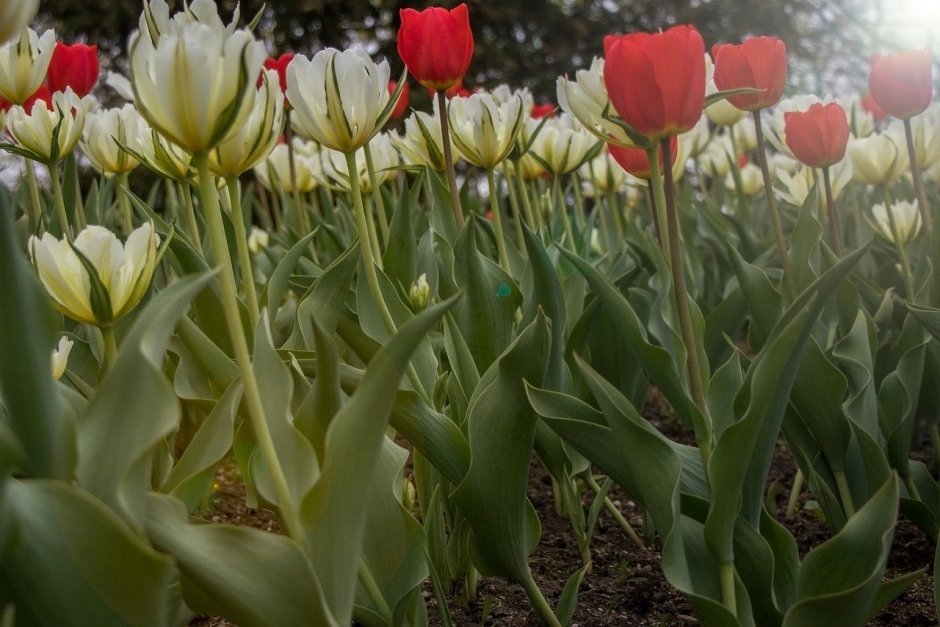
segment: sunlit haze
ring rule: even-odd
[[[883,47],[885,52],[893,50],[925,47],[929,47],[936,56],[940,49],[940,0],[871,0],[872,4],[873,29],[876,40]]]

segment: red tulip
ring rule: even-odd
[[[397,120],[403,117],[406,113],[408,109],[410,98],[410,84],[406,83],[404,85],[390,117],[391,120]],[[389,93],[393,95],[397,87],[397,81],[390,80],[388,86]]]
[[[751,111],[767,108],[778,102],[784,90],[787,76],[787,55],[785,43],[781,40],[773,37],[762,36],[749,38],[740,45],[720,44],[713,47],[712,54],[715,65],[714,79],[716,87],[720,90],[729,90],[743,88],[754,88],[763,90],[759,93],[734,96],[728,98],[729,102],[740,110]]]
[[[604,80],[612,105],[621,118],[642,135],[654,140],[688,131],[698,122],[703,110],[705,87],[704,43],[698,31],[692,26],[679,25],[657,34],[636,33],[622,36],[609,36],[604,39],[605,57]]]
[[[287,84],[286,79],[286,73],[287,67],[294,57],[293,53],[282,53],[278,58],[269,58],[265,60],[263,66],[265,70],[275,70],[278,74],[280,89],[286,95]],[[261,84],[260,76],[257,84]]]
[[[57,41],[56,47],[51,59],[46,78],[46,83],[50,92],[65,91],[66,87],[70,87],[79,97],[83,97],[91,92],[99,78],[99,64],[96,45],[73,44],[69,45]]]
[[[796,158],[807,166],[820,168],[829,166],[843,160],[850,132],[845,110],[835,102],[826,105],[815,103],[806,112],[789,112],[785,114],[785,142]]]
[[[538,104],[533,106],[530,116],[533,119],[541,119],[548,116],[553,116],[556,109],[555,105],[548,103]]]
[[[643,180],[650,180],[650,165],[646,150],[639,148],[628,148],[608,143],[608,150],[615,161],[628,173]],[[673,135],[670,139],[670,168],[675,162],[678,151],[678,141]],[[660,167],[663,167],[662,151],[658,149]]]
[[[906,119],[922,113],[930,104],[932,97],[931,55],[928,49],[905,51],[890,55],[874,57],[869,78],[869,87],[871,94],[884,111],[890,116]]]
[[[436,91],[446,90],[461,81],[469,66],[474,48],[473,36],[470,28],[467,6],[462,3],[452,10],[436,7],[430,7],[420,12],[407,8],[400,10],[401,24],[397,40],[398,53],[410,72],[421,85]]]
[[[875,121],[879,122],[885,118],[887,114],[886,113],[870,93],[863,96],[860,100],[860,104],[863,110],[871,114]]]

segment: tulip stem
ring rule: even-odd
[[[250,254],[247,241],[247,235],[239,189],[239,180],[237,176],[229,176],[225,180],[228,191],[230,205],[231,217],[235,233],[236,245],[241,277],[247,305],[251,327],[256,328],[260,316],[258,298],[254,281]],[[269,321],[272,325],[274,321]]]
[[[258,441],[259,448],[273,480],[282,521],[288,536],[303,545],[305,541],[302,525],[292,500],[291,492],[268,425],[240,313],[233,266],[227,243],[219,200],[213,177],[209,169],[207,153],[193,156],[192,164],[197,168],[201,204],[205,219],[214,263],[222,269],[219,275],[223,308],[235,355],[235,359],[242,375],[243,395],[253,430]]]
[[[885,207],[893,242],[897,252],[902,271],[902,277],[904,282],[907,299],[909,302],[914,303],[916,298],[913,277],[909,259],[906,250],[906,239],[901,238],[893,208],[889,191],[886,185],[882,185],[882,190]]]
[[[832,192],[831,181],[829,165],[822,168],[825,191],[825,196],[827,211],[827,219],[834,252],[836,253],[837,257],[841,258],[845,255],[837,213]]]
[[[846,473],[844,469],[834,470],[834,476],[836,484],[842,503],[846,519],[851,518],[856,512],[849,484],[847,478]]]
[[[60,179],[56,163],[50,163],[48,167],[53,194],[54,201],[58,218],[63,235],[70,241],[74,238],[68,221]]]
[[[910,165],[914,186],[922,221],[928,232],[932,226],[932,218],[928,207],[921,173],[917,158],[914,142],[910,118],[904,118],[903,123]]]
[[[754,111],[753,113],[757,143],[757,156],[762,175],[763,185],[767,201],[773,229],[776,247],[781,260],[783,275],[783,282],[788,295],[791,302],[797,298],[798,292],[794,280],[793,271],[791,266],[779,211],[772,185],[772,180],[767,161],[765,140],[763,132],[760,111]]]
[[[114,330],[112,326],[102,326],[100,328],[104,345],[104,353],[101,371],[102,375],[107,373],[113,366],[117,359],[118,351]]]
[[[289,108],[285,115],[286,120],[285,125],[285,137],[288,153],[288,163],[295,222],[299,237],[303,237],[309,230],[306,213],[300,195],[297,183],[297,175],[295,153],[293,143],[293,132],[290,118],[291,112]]]
[[[573,252],[578,252],[572,224],[561,191],[558,177],[553,177],[552,190],[552,200],[554,211],[557,211],[561,216],[566,238],[570,248]]]
[[[464,218],[459,193],[457,186],[450,136],[449,123],[447,113],[447,102],[444,90],[437,90],[438,109],[440,120],[442,136],[442,147],[446,173],[448,181],[455,218],[458,231],[463,228]]]
[[[375,305],[378,309],[387,333],[390,337],[397,333],[397,326],[385,301],[378,278],[361,191],[359,186],[355,156],[355,151],[345,153],[347,168],[353,201],[356,222],[359,233],[359,241],[366,281]],[[415,370],[413,364],[409,363],[407,370],[407,375],[412,385],[422,398],[429,401],[430,398]]]
[[[119,213],[119,220],[125,236],[129,235],[133,228],[132,210],[128,194],[129,194],[128,173],[124,172],[116,176]]]
[[[517,158],[514,162],[515,179],[518,185],[518,191],[522,202],[523,210],[530,227],[533,231],[538,231],[541,226],[540,219],[538,213],[534,211],[532,205],[526,186],[525,181],[521,174],[521,158]]]
[[[744,193],[739,158],[740,153],[738,147],[738,141],[734,131],[734,124],[727,126],[728,133],[732,148],[732,156],[728,158],[733,181],[735,186],[735,191],[737,210],[738,215],[749,227],[753,228],[752,221],[747,198]]]
[[[493,168],[487,168],[487,175],[490,203],[495,225],[496,239],[497,249],[500,266],[509,274],[511,274],[510,269],[499,203],[497,187]]]
[[[179,189],[184,209],[184,214],[186,223],[186,227],[192,240],[193,244],[200,255],[205,255],[203,249],[198,225],[192,198],[191,184],[187,182],[180,183]]]
[[[560,622],[539,588],[530,574],[523,578],[522,584],[532,605],[543,624],[552,627],[562,627],[562,623]]]
[[[788,518],[792,517],[796,512],[799,502],[799,497],[802,490],[805,478],[801,469],[797,468],[793,481],[785,511],[785,516]]]
[[[735,571],[733,562],[728,563],[719,563],[719,569],[722,597],[724,606],[735,616],[737,615],[735,580]]]
[[[360,557],[357,573],[359,582],[363,587],[378,614],[384,619],[387,624],[393,624],[393,613],[371,571],[364,560]]]
[[[711,446],[711,431],[707,417],[707,409],[705,391],[700,362],[689,303],[690,298],[687,291],[684,274],[672,169],[668,167],[664,169],[665,179],[662,186],[666,212],[666,229],[676,303],[679,318],[681,335],[686,349],[686,362],[693,402],[704,418],[702,425],[696,425],[696,440],[699,445],[704,466],[707,472]],[[670,147],[669,137],[662,139],[661,145],[664,155],[668,154]],[[658,163],[658,155],[651,154],[650,164]]]
[[[375,211],[378,216],[378,223],[381,236],[380,249],[388,246],[389,236],[389,223],[385,205],[380,186],[376,173],[369,141],[363,147],[369,176]]]
[[[34,169],[32,161],[24,157],[25,174],[30,196],[30,213],[31,231],[37,234],[42,218],[42,207]]]
[[[663,179],[663,168],[659,165],[659,148],[655,145],[647,150],[647,156],[650,168],[650,177],[648,183],[650,192],[651,212],[656,235],[668,264],[672,262],[672,256],[670,252],[671,242],[666,232],[667,228],[667,210]],[[671,181],[671,166],[669,175]],[[667,146],[667,155],[669,148]]]

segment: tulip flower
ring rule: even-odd
[[[443,172],[445,168],[443,155],[442,136],[440,129],[440,119],[425,112],[414,111],[404,122],[404,132],[392,134],[392,141],[399,150],[406,165],[428,167],[437,172]],[[461,156],[451,140],[451,147],[455,161],[459,160]]]
[[[753,111],[770,107],[778,102],[785,88],[787,73],[787,56],[786,47],[783,41],[773,37],[762,36],[749,38],[739,45],[729,44],[720,44],[713,47],[712,54],[715,65],[714,82],[718,89],[723,91],[744,88],[760,89],[759,93],[737,95],[729,97],[728,101],[734,106],[745,111]]]
[[[565,113],[563,116],[546,120],[532,142],[529,150],[532,156],[544,166],[546,170],[557,176],[569,173],[597,154],[602,145],[595,136],[578,124],[570,114]],[[525,126],[535,129],[541,122],[530,117]]]
[[[728,99],[721,99],[714,102],[703,110],[706,116],[715,124],[719,126],[731,126],[742,120],[747,114],[747,112],[734,106]],[[719,89],[711,82],[706,89],[707,94],[715,93]]]
[[[693,26],[681,25],[656,34],[636,33],[620,36],[607,36],[604,41],[605,53],[604,80],[612,105],[623,121],[640,134],[651,140],[656,140],[690,130],[698,121],[703,111],[705,88],[704,42],[698,32]]]
[[[118,175],[130,172],[139,165],[139,161],[123,147],[134,147],[141,129],[147,125],[133,105],[126,104],[120,108],[115,108],[87,114],[80,146],[82,151],[89,159],[95,169],[106,175]]]
[[[869,87],[871,95],[887,115],[903,119],[908,119],[923,112],[931,102],[933,88],[931,72],[931,55],[928,49],[906,51],[874,58],[869,78]]]
[[[613,158],[621,167],[626,172],[637,178],[648,181],[651,175],[650,161],[647,156],[647,150],[640,148],[625,148],[609,143],[608,150]],[[670,140],[670,164],[675,165],[678,152],[678,142],[673,136]],[[663,167],[662,151],[659,151],[659,157],[660,167]]]
[[[530,112],[530,117],[533,119],[539,120],[546,117],[550,117],[555,115],[556,109],[555,105],[548,103],[541,103],[533,106]]]
[[[922,115],[917,116],[907,121],[911,129],[911,136],[914,158],[919,169],[927,169],[940,159],[940,105],[933,105]],[[885,134],[890,136],[894,142],[900,145],[906,145],[906,134],[904,121],[898,120],[892,120],[885,130]]]
[[[232,130],[243,127],[251,114],[256,91],[253,87],[265,59],[264,46],[246,30],[229,31],[198,21],[187,21],[180,19],[169,23],[156,39],[148,33],[134,35],[130,44],[130,61],[135,101],[141,114],[155,130],[192,154],[205,154],[224,140]]]
[[[278,74],[273,70],[265,70],[262,76],[263,84],[259,90],[251,113],[247,120],[209,153],[209,166],[214,175],[224,178],[236,176],[251,169],[266,158],[277,143],[284,126],[284,96],[278,86]]]
[[[11,41],[0,47],[0,97],[14,104],[22,104],[39,89],[44,80],[55,49],[55,32],[47,29],[41,36],[31,29],[24,29],[17,41]]]
[[[453,130],[453,141],[468,162],[485,169],[495,168],[510,152],[517,136],[521,130],[527,114],[523,106],[522,98],[518,96],[502,104],[498,104],[493,94],[481,93],[465,98],[455,98],[449,102],[448,115],[450,126]]]
[[[304,128],[307,136],[329,148],[343,152],[352,152],[362,147],[383,127],[391,115],[394,105],[388,92],[389,68],[387,61],[376,64],[361,47],[340,51],[332,47],[318,52],[311,60],[299,54],[287,68],[288,98],[293,105],[296,118]]]
[[[47,106],[45,102],[37,100],[29,111],[20,106],[14,106],[8,113],[6,121],[7,131],[12,137],[17,148],[28,158],[47,164],[52,164],[70,154],[81,138],[85,119],[85,111],[79,97],[68,87],[65,92],[56,92],[52,97],[52,107]]]
[[[291,182],[289,153],[287,144],[277,144],[265,160],[254,167],[254,171],[263,185],[269,190],[278,193],[282,191],[293,192]],[[301,193],[307,193],[316,187],[322,176],[322,168],[318,151],[308,155],[303,141],[299,139],[294,140],[296,182],[297,190]]]
[[[628,178],[627,172],[615,162],[606,146],[601,153],[589,162],[579,168],[578,173],[591,188],[586,192],[589,197],[598,194],[605,194],[620,191],[627,182]]]
[[[748,163],[740,169],[740,179],[741,183],[740,192],[746,196],[751,197],[755,196],[763,191],[763,183],[762,174],[760,168],[752,163]],[[727,174],[724,181],[726,187],[731,190],[736,190],[736,183],[732,174]]]
[[[265,230],[253,225],[250,230],[247,240],[247,244],[249,249],[252,254],[256,254],[269,246],[270,238],[269,233]]]
[[[135,307],[147,292],[156,266],[159,237],[150,223],[145,223],[130,234],[124,246],[107,228],[95,225],[87,227],[70,243],[65,239],[59,240],[47,232],[40,238],[31,235],[28,247],[31,260],[43,285],[50,296],[55,307],[70,319],[102,327],[111,326]],[[104,291],[95,289],[97,283]],[[84,264],[78,253],[85,257]],[[96,276],[89,275],[91,269]]]
[[[844,109],[836,103],[824,105],[816,103],[804,112],[788,112],[785,116],[785,138],[787,145],[799,161],[811,167],[823,168],[838,162],[844,158],[850,132]]]
[[[604,79],[604,60],[596,57],[588,70],[578,70],[574,82],[564,77],[558,77],[556,84],[556,92],[560,108],[575,117],[590,131],[602,140],[627,147],[635,146],[635,141],[618,125],[604,115],[610,110],[611,105]]]
[[[293,59],[295,55],[289,52],[281,55],[275,58],[267,58],[262,65],[265,70],[273,70],[277,72],[278,82],[281,92],[286,94],[287,86],[287,67]],[[259,76],[257,84],[260,88],[263,82],[263,76]]]
[[[97,82],[99,74],[99,63],[96,45],[73,44],[69,45],[58,41],[49,66],[46,78],[47,85],[52,92],[63,91],[69,86],[80,98],[88,95],[92,90]]]
[[[466,4],[462,3],[451,10],[439,7],[430,7],[420,12],[406,7],[400,11],[401,24],[397,39],[397,49],[410,74],[423,86],[438,91],[444,91],[460,83],[468,68],[473,55],[474,43]]]
[[[160,176],[182,183],[188,182],[191,178],[193,173],[191,165],[192,155],[180,147],[163,137],[142,120],[143,124],[139,125],[136,137],[129,136],[128,147],[133,151],[133,155],[146,167]]]
[[[381,133],[373,138],[369,145],[373,157],[376,182],[379,186],[395,174],[395,170],[400,164],[400,157],[391,140],[389,134]],[[321,153],[322,157],[323,175],[336,187],[345,191],[351,191],[349,175],[346,169],[346,159],[343,153],[325,148]],[[367,160],[363,151],[356,151],[356,164],[358,176],[358,184],[363,193],[368,193],[372,191],[372,181],[368,168]]]
[[[712,137],[709,128],[707,115],[703,115],[698,122],[693,128],[682,135],[682,143],[687,147],[690,158],[695,158],[704,151],[711,141]]]
[[[875,98],[870,93],[866,93],[860,100],[861,107],[872,116],[875,122],[881,122],[887,115],[884,109],[880,106]]]
[[[6,43],[15,37],[19,36],[26,28],[29,21],[35,14],[39,5],[39,0],[7,0],[0,3],[0,44]]]
[[[66,336],[62,336],[59,341],[56,349],[51,352],[51,370],[53,378],[57,380],[61,379],[66,370],[71,349],[73,348],[74,342]]]
[[[890,216],[885,204],[875,204],[872,209],[873,224],[877,233],[892,243],[906,244],[915,238],[921,227],[921,219],[916,203],[904,201],[899,201],[890,205]],[[892,229],[892,217],[895,225]],[[895,237],[895,230],[897,235],[897,241]]]
[[[907,153],[902,144],[887,134],[851,139],[846,150],[852,166],[854,180],[863,184],[872,185],[891,183],[900,179],[910,166]]]
[[[409,107],[410,93],[410,86],[406,81],[403,85],[391,114],[390,119],[394,121],[400,120],[407,112]],[[397,81],[390,80],[388,86],[388,90],[391,96],[396,92],[397,86]]]

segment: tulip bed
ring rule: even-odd
[[[891,546],[899,521],[935,552],[940,524],[940,282],[940,119],[928,50],[876,57],[865,98],[786,97],[786,44],[768,36],[706,49],[693,26],[604,38],[602,58],[558,81],[557,108],[508,85],[470,93],[461,86],[474,52],[468,8],[403,10],[397,48],[407,71],[392,81],[388,64],[357,48],[267,59],[264,46],[237,14],[226,25],[212,0],[194,0],[174,15],[164,0],[149,0],[128,46],[130,75],[104,81],[128,103],[108,110],[93,96],[99,72],[94,46],[69,46],[26,27],[37,2],[0,3],[0,96],[9,102],[2,148],[25,166],[21,184],[0,199],[0,625],[179,625],[205,614],[243,625],[451,625],[488,617],[484,591],[495,580],[511,582],[528,600],[511,615],[552,626],[570,624],[592,580],[597,529],[648,557],[703,626],[861,626],[915,586],[940,589],[926,574],[934,554],[897,561]],[[534,577],[531,561],[545,525],[558,535],[560,519],[573,557]],[[213,508],[232,493],[265,524],[228,524]],[[432,90],[433,110],[407,112],[408,82]],[[809,517],[820,529],[811,543],[793,531]]]

